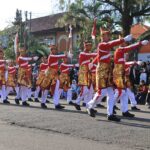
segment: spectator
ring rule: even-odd
[[[77,97],[79,93],[79,89],[80,90],[78,86],[77,85],[76,80],[72,80],[71,88],[72,90],[72,98],[74,101]]]
[[[138,103],[141,104],[145,104],[146,100],[146,97],[148,92],[148,88],[144,80],[142,80],[139,86],[138,94],[137,94],[136,98]]]
[[[146,84],[147,82],[147,74],[145,69],[143,68],[141,73],[140,76],[140,84],[143,80]]]
[[[146,105],[150,106],[150,86],[149,84],[148,94],[147,92],[146,101]]]

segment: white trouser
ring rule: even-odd
[[[68,89],[67,94],[67,103],[68,103],[72,101],[72,89],[70,89],[72,88]]]
[[[13,88],[8,86],[6,88],[6,95],[7,97],[12,90],[13,92]]]
[[[1,97],[2,103],[5,99],[6,101],[6,89],[5,85],[2,85],[1,90],[0,88],[1,93],[0,91],[1,95]]]
[[[40,86],[37,86],[34,94],[34,98],[38,98],[40,90]]]
[[[93,97],[94,93],[94,89],[92,83],[91,85],[87,95],[85,95],[84,99],[84,103],[87,104]]]
[[[30,88],[28,88],[27,97],[30,98],[31,98],[32,93],[32,89]]]
[[[21,95],[20,91],[21,93],[20,88],[19,86],[18,86],[15,87],[16,95],[16,99],[20,99]]]
[[[96,92],[92,100],[89,101],[87,105],[89,109],[91,109],[95,107],[96,105],[96,104],[100,103],[102,99],[106,96],[107,96],[107,88],[103,89],[102,88],[100,93]]]
[[[107,90],[107,115],[112,115],[113,113],[114,102],[115,100],[114,93],[115,95],[113,88],[112,87],[108,87]]]
[[[115,89],[115,101],[117,102],[118,99],[120,99],[121,107],[121,111],[124,113],[128,111],[128,96],[126,90],[121,90],[121,93],[119,97],[119,93],[118,89]]]
[[[81,86],[81,90],[80,94],[79,94],[77,99],[76,100],[76,104],[80,105],[81,100],[85,98],[88,94],[89,90],[87,86],[83,86],[82,88]]]
[[[28,87],[24,86],[21,86],[20,89],[22,102],[24,102],[28,99],[27,98]]]
[[[67,90],[67,103],[70,104],[68,103],[72,101],[72,92],[71,88]],[[63,89],[59,89],[59,98],[63,92]]]
[[[48,93],[48,90],[43,90],[45,91],[42,91],[41,103],[44,103],[45,105],[47,97]]]
[[[133,107],[137,105],[137,101],[136,101],[134,93],[132,92],[130,88],[127,88],[127,91],[126,91],[131,104],[131,107]]]
[[[53,97],[53,102],[55,106],[59,104],[60,94],[59,93],[59,89],[60,81],[58,80],[57,79],[56,84]]]

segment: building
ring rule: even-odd
[[[143,40],[144,39],[150,40],[150,27],[147,26],[142,24],[136,24],[132,26],[131,30],[131,34],[132,34],[134,39],[136,40],[139,39]],[[138,60],[146,61],[150,61],[150,42],[148,45],[144,46],[141,47],[138,51],[138,57],[137,55]]]
[[[33,19],[32,18],[30,22],[28,22],[28,25],[30,29],[30,31],[34,37],[35,37],[42,43],[48,44],[48,45],[52,44],[56,44],[59,52],[68,51],[69,49],[69,47],[75,48],[76,46],[76,42],[78,38],[78,32],[77,28],[73,28],[72,33],[72,37],[73,38],[69,39],[69,28],[68,30],[69,25],[68,25],[65,27],[58,27],[57,25],[57,21],[61,18],[63,17],[64,13],[57,13],[59,14],[55,14],[43,17]]]

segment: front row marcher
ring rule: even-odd
[[[110,36],[108,31],[104,31],[106,32],[102,32],[102,41],[98,46],[98,56],[99,57],[94,60],[99,62],[98,63],[96,73],[96,77],[97,91],[94,96],[92,100],[88,103],[88,107],[87,109],[88,113],[91,117],[95,117],[96,111],[94,110],[95,104],[96,106],[97,101],[101,101],[104,96],[107,96],[107,108],[108,120],[116,121],[120,121],[120,119],[116,117],[113,113],[113,108],[115,103],[118,98],[120,98],[121,102],[121,107],[122,115],[126,117],[134,117],[134,115],[128,112],[128,97],[126,91],[126,86],[125,81],[126,83],[124,76],[125,76],[124,63],[125,63],[124,58],[124,54],[128,51],[135,48],[139,47],[141,45],[145,45],[149,42],[146,40],[138,43],[128,47],[122,47],[118,48],[115,52],[114,59],[115,67],[114,65],[113,75],[113,79],[116,86],[115,93],[113,92],[113,88],[109,88],[112,86],[108,85],[109,74],[111,74],[110,63],[110,49],[115,46],[120,45],[131,40],[133,36],[129,35],[124,38],[112,41],[109,41],[109,36]],[[126,79],[127,81],[127,77],[126,75]]]
[[[101,102],[104,97],[107,97],[107,116],[108,120],[117,121],[121,120],[114,113],[114,108],[116,101],[120,99],[122,115],[126,117],[134,117],[134,115],[128,112],[128,98],[131,98],[132,110],[138,110],[136,106],[135,97],[131,90],[132,86],[129,77],[129,72],[130,62],[125,62],[124,56],[128,51],[133,50],[138,47],[142,45],[146,45],[149,41],[145,40],[129,46],[127,46],[123,43],[130,41],[132,38],[131,34],[125,37],[114,41],[110,41],[110,33],[107,31],[101,30],[101,37],[102,42],[98,44],[97,53],[90,52],[92,48],[92,44],[89,40],[84,42],[84,52],[81,52],[79,56],[79,76],[78,81],[81,91],[75,103],[72,102],[72,92],[70,88],[69,69],[70,68],[74,67],[74,65],[67,64],[67,55],[57,55],[57,48],[54,44],[50,46],[50,54],[48,58],[44,57],[42,59],[42,63],[40,64],[39,73],[36,84],[37,86],[35,94],[35,101],[39,101],[38,98],[38,94],[40,90],[42,91],[41,104],[41,108],[47,108],[46,103],[48,92],[53,96],[53,102],[56,109],[62,109],[65,107],[59,104],[60,94],[63,90],[67,92],[67,100],[68,104],[72,104],[77,110],[81,110],[80,103],[83,99],[86,104],[87,112],[91,117],[95,117],[97,111],[94,109],[97,104]],[[18,66],[18,71],[17,82],[15,79],[17,66],[15,66],[11,63],[9,63],[8,68],[8,72],[7,83],[5,77],[5,66],[7,61],[4,58],[3,52],[4,51],[0,50],[0,92],[3,103],[9,103],[6,97],[12,87],[16,89],[17,96],[15,100],[16,104],[19,104],[19,92],[22,102],[22,106],[29,106],[27,99],[29,91],[31,92],[31,65],[29,65],[29,61],[36,61],[38,57],[27,57],[26,52],[22,47],[20,50],[20,55],[17,59]],[[110,49],[118,45],[122,45],[115,51],[114,58],[114,66],[112,65]],[[58,73],[59,69],[58,60],[63,58],[64,62],[60,66],[60,76]],[[96,80],[96,87],[94,86]],[[94,71],[96,66],[96,72]],[[93,58],[94,60],[90,63]],[[94,90],[96,92],[94,95]]]
[[[6,60],[4,60],[4,53],[2,48],[0,48],[0,92],[1,98],[3,103],[9,104],[10,103],[6,98],[6,81],[5,76],[6,64]]]
[[[18,82],[17,80],[19,87],[20,94],[21,98],[23,107],[24,106],[29,106],[29,103],[27,103],[28,92],[28,88],[32,87],[31,86],[31,80],[29,74],[29,61],[35,61],[39,58],[35,56],[36,57],[27,57],[26,54],[26,50],[22,48],[19,51],[20,55],[17,60],[19,66],[18,71]],[[19,103],[19,99],[16,99],[16,103],[20,104]]]

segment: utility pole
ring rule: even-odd
[[[29,21],[30,25],[29,23],[29,29],[31,33],[31,22],[32,16],[32,12],[29,13],[30,17],[30,23]]]

